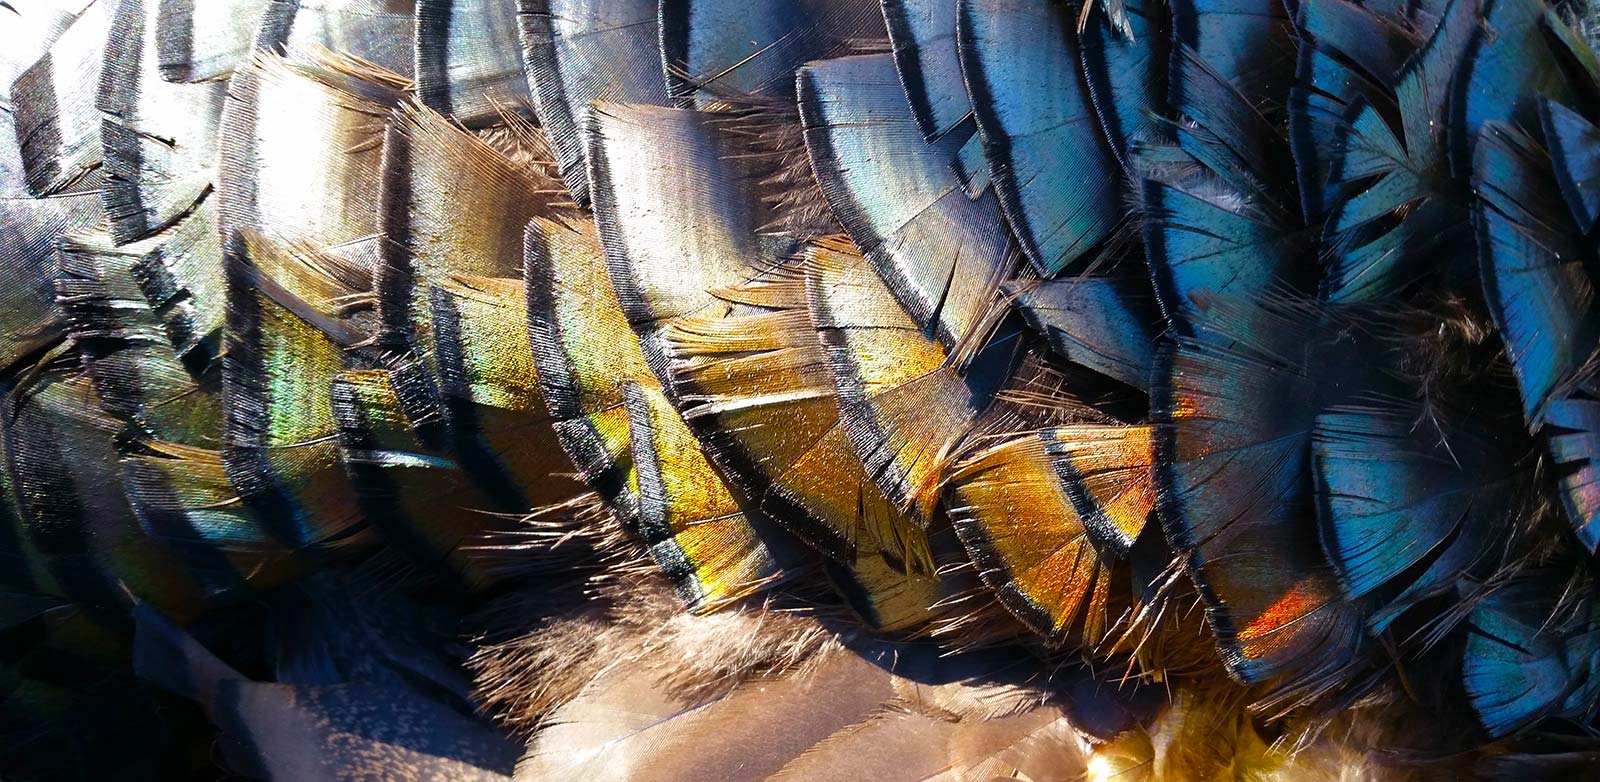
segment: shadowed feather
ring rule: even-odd
[[[1549,155],[1521,132],[1496,124],[1486,126],[1477,146],[1475,172],[1479,195],[1476,218],[1485,296],[1506,343],[1506,351],[1522,392],[1523,414],[1531,431],[1545,433],[1556,461],[1569,521],[1581,541],[1592,551],[1600,541],[1600,524],[1596,524],[1595,427],[1592,364],[1600,335],[1600,312],[1596,312],[1594,284],[1595,250],[1584,229],[1572,221],[1583,202],[1563,201]],[[1546,111],[1546,136],[1559,137],[1562,127],[1585,122],[1551,103]],[[1563,169],[1573,159],[1558,157]]]

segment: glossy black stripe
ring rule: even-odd
[[[23,409],[7,415],[3,431],[8,459],[7,464],[28,540],[43,556],[46,567],[68,595],[99,620],[125,624],[121,593],[91,557],[91,525],[83,510],[76,480],[57,449],[69,443],[43,415],[25,400],[31,392],[26,389],[13,389],[6,397],[8,408],[19,403]]]
[[[696,570],[676,542],[667,521],[669,512],[667,488],[661,469],[649,403],[638,386],[629,383],[624,390],[638,486],[638,529],[641,541],[648,547],[650,554],[684,600],[697,604],[702,597],[696,583]]]
[[[31,194],[44,195],[49,187],[61,174],[60,153],[63,142],[60,123],[60,110],[55,91],[55,72],[53,55],[48,52],[16,78],[11,88],[11,97],[14,110],[13,122],[21,155],[25,184]]]
[[[451,565],[447,552],[442,552],[420,531],[432,520],[415,518],[408,513],[397,483],[385,466],[364,458],[351,458],[351,454],[371,454],[383,448],[374,432],[375,421],[370,420],[353,382],[337,378],[331,386],[331,405],[338,425],[343,464],[355,489],[364,515],[389,544],[408,555],[411,561],[425,567],[445,579],[442,585],[452,589],[463,587],[458,571]]]
[[[919,58],[919,50],[913,29],[905,13],[907,9],[903,3],[884,2],[883,10],[890,40],[894,43],[893,55],[899,76],[904,84],[905,92],[914,114],[925,137],[930,139],[936,136],[941,129],[937,127],[934,118],[934,109],[928,97],[928,85],[925,81]]]
[[[144,160],[139,136],[113,117],[121,116],[124,121],[137,114],[142,61],[146,53],[144,0],[123,0],[115,15],[108,38],[96,105],[113,116],[102,122],[101,136],[105,169],[108,175],[107,186],[102,195],[102,202],[110,224],[112,239],[119,244],[128,243],[146,235],[157,227],[151,224],[145,207],[139,179]]]
[[[540,388],[547,408],[556,422],[554,428],[563,448],[584,476],[587,483],[609,502],[614,502],[626,492],[626,469],[614,460],[603,444],[601,436],[583,409],[576,371],[567,352],[567,334],[556,312],[554,256],[546,246],[538,230],[530,223],[524,242],[524,274],[529,332]],[[619,507],[623,523],[631,523],[633,514]]]
[[[242,500],[257,512],[266,531],[286,547],[294,548],[304,544],[300,533],[306,513],[277,475],[270,456],[268,424],[271,401],[264,380],[268,376],[261,348],[261,293],[256,286],[256,275],[243,237],[236,232],[225,241],[224,268],[228,294],[227,335],[223,366],[225,409],[223,461],[225,473]]]
[[[1051,640],[1056,640],[1070,629],[1070,624],[1057,630],[1055,617],[1028,596],[1016,583],[1016,576],[984,530],[984,526],[977,518],[953,514],[952,525],[978,572],[991,587],[1001,603],[1031,630]],[[960,504],[953,488],[947,490],[946,506],[959,509]]]
[[[412,247],[412,215],[413,191],[411,142],[406,132],[392,122],[385,130],[380,187],[379,226],[383,234],[378,253],[380,264],[374,278],[379,324],[377,343],[391,349],[404,350],[415,347],[411,319],[416,280]]]
[[[418,0],[416,7],[416,89],[419,100],[426,106],[446,116],[452,115],[453,110],[449,71],[451,24],[454,8],[454,0]]]
[[[454,448],[463,470],[490,498],[510,512],[527,511],[530,506],[527,496],[499,456],[484,438],[477,406],[472,400],[467,375],[465,351],[470,347],[462,343],[459,317],[447,294],[435,288],[430,293],[434,347],[443,402],[451,424]]]

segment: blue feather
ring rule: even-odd
[[[1287,22],[1278,3],[1262,1],[1258,7],[1215,10],[1186,3],[1174,4],[1174,48],[1169,69],[1169,102],[1177,117],[1171,142],[1136,147],[1137,165],[1145,174],[1143,197],[1146,213],[1144,240],[1157,296],[1170,325],[1180,334],[1195,334],[1193,323],[1208,297],[1223,295],[1245,300],[1276,289],[1306,289],[1315,270],[1294,201],[1295,188],[1274,105],[1283,103],[1287,87],[1276,72],[1288,55]],[[1244,36],[1259,36],[1260,43],[1241,48],[1236,42]]]
[[[1392,117],[1397,108],[1389,88],[1406,57],[1416,47],[1404,19],[1346,0],[1323,0],[1300,5],[1296,22],[1301,36],[1296,85],[1290,93],[1290,141],[1296,160],[1304,212],[1309,222],[1317,220],[1341,192],[1327,185],[1340,131],[1348,115],[1362,104],[1379,107],[1384,117]]]
[[[1482,34],[1475,0],[1454,0],[1426,43],[1407,60],[1392,82],[1353,103],[1339,126],[1329,150],[1324,239],[1331,251],[1321,290],[1328,301],[1363,301],[1393,294],[1430,271],[1427,262],[1444,259],[1443,269],[1464,250],[1454,248],[1464,240],[1464,215],[1456,205],[1458,190],[1449,173],[1445,158],[1450,88],[1458,67],[1475,49]]]
[[[1458,67],[1448,123],[1452,169],[1462,179],[1470,174],[1473,164],[1471,149],[1479,129],[1491,121],[1531,128],[1538,124],[1538,99],[1545,98],[1571,104],[1576,96],[1571,76],[1577,63],[1572,60],[1571,51],[1551,44],[1572,35],[1558,15],[1548,13],[1545,3],[1538,0],[1478,0],[1482,7],[1482,18],[1473,21],[1483,34],[1474,39],[1476,51]]]
[[[1372,398],[1327,408],[1316,417],[1313,433],[1313,464],[1323,544],[1348,599],[1380,598],[1369,624],[1377,634],[1420,600],[1453,591],[1458,579],[1482,564],[1501,564],[1488,555],[1511,528],[1514,494],[1509,459],[1460,415],[1450,416],[1457,425],[1445,432],[1437,419],[1425,421],[1420,404],[1399,400]]]
[[[992,179],[980,136],[974,131],[957,152],[951,166],[960,180],[969,197],[975,200],[983,196],[992,185]]]
[[[1471,626],[1462,656],[1465,694],[1482,727],[1493,737],[1505,736],[1545,716],[1583,718],[1592,714],[1600,697],[1600,616],[1596,615],[1592,584],[1582,584],[1587,600],[1574,611],[1564,611],[1556,604],[1564,586],[1558,573],[1536,571],[1523,575],[1479,603],[1470,618]]]
[[[1541,102],[1541,122],[1547,147],[1552,159],[1556,180],[1581,233],[1589,233],[1600,220],[1600,129],[1575,111],[1559,103],[1546,100]]]
[[[1148,391],[1154,360],[1158,316],[1145,281],[1118,277],[1085,277],[1048,280],[1031,287],[1013,288],[1016,293],[1016,306],[1029,326],[1045,335],[1053,349],[1068,360],[1144,391]]]
[[[885,38],[884,20],[877,0],[662,0],[659,7],[661,49],[670,95],[685,107],[710,108],[726,97],[792,94],[794,73],[807,61],[843,54],[853,42]]]
[[[1193,51],[1200,60],[1208,63],[1254,105],[1269,110],[1281,106],[1294,75],[1294,51],[1290,19],[1283,3],[1264,0],[1173,0],[1171,6],[1173,35],[1175,42]],[[1186,102],[1182,98],[1183,80],[1175,71],[1171,76],[1174,108],[1182,108]]]
[[[1549,402],[1589,357],[1600,338],[1600,312],[1595,309],[1593,284],[1585,267],[1593,252],[1585,248],[1581,233],[1572,223],[1548,163],[1533,141],[1522,133],[1498,124],[1486,128],[1478,143],[1475,179],[1480,197],[1477,220],[1485,293],[1507,345],[1507,352],[1522,390],[1525,416],[1536,429]]]
[[[1592,382],[1581,389],[1584,396],[1553,400],[1545,410],[1546,434],[1551,457],[1557,467],[1563,506],[1579,538],[1591,551],[1600,545],[1600,400],[1600,388]]]
[[[1135,147],[1135,166],[1145,173],[1146,250],[1159,302],[1177,338],[1158,353],[1151,390],[1158,509],[1164,532],[1196,584],[1228,671],[1245,682],[1273,681],[1273,697],[1293,698],[1334,688],[1366,652],[1360,607],[1346,602],[1315,538],[1309,475],[1312,434],[1317,414],[1364,379],[1323,312],[1305,302],[1316,268],[1284,139],[1284,107],[1294,55],[1289,22],[1280,3],[1263,0],[1251,3],[1174,2],[1168,101],[1176,119],[1170,140]]]
[[[1279,677],[1281,690],[1316,691],[1332,685],[1364,652],[1359,608],[1344,601],[1314,537],[1307,477],[1315,413],[1359,374],[1348,353],[1334,356],[1322,317],[1316,310],[1261,297],[1252,300],[1213,298],[1195,337],[1182,337],[1159,354],[1151,397],[1152,417],[1157,427],[1154,457],[1159,513],[1165,533],[1198,587],[1228,670],[1244,682],[1258,682]]]
[[[1165,138],[1169,132],[1162,118],[1166,113],[1166,91],[1163,79],[1167,72],[1170,43],[1168,15],[1164,3],[1133,0],[1124,4],[1130,37],[1124,35],[1106,15],[1096,15],[1083,30],[1080,51],[1089,92],[1111,148],[1125,167],[1129,166],[1134,147],[1142,143],[1152,143]]]
[[[959,150],[959,134],[948,134],[932,144],[924,143],[917,121],[901,90],[892,59],[887,55],[864,55],[812,63],[799,76],[799,98],[807,148],[818,181],[836,216],[913,319],[948,347],[954,347],[978,322],[1001,281],[1012,269],[1015,252],[1007,236],[998,204],[992,195],[970,200],[950,164]]]
[[[954,128],[972,112],[962,77],[961,66],[956,44],[957,3],[952,0],[883,0],[883,11],[898,73],[925,139],[931,141]]]
[[[1582,385],[1600,338],[1600,310],[1596,306],[1592,270],[1595,259],[1593,247],[1572,219],[1582,206],[1564,202],[1548,157],[1524,133],[1496,124],[1486,126],[1477,145],[1475,171],[1479,199],[1475,213],[1484,293],[1506,345],[1506,352],[1522,393],[1523,413],[1531,431],[1544,431],[1560,469],[1561,493],[1575,532],[1590,551],[1600,544],[1600,524],[1596,523],[1600,489],[1594,482],[1594,463],[1598,455],[1591,398],[1569,398],[1575,385]]]
[[[1535,124],[1536,98],[1542,95],[1562,99],[1571,94],[1566,57],[1549,43],[1565,34],[1564,25],[1535,0],[1453,0],[1427,43],[1402,69],[1393,93],[1399,116],[1387,119],[1382,104],[1366,104],[1336,141],[1330,188],[1345,190],[1349,195],[1333,205],[1325,236],[1335,250],[1321,289],[1329,301],[1357,301],[1392,295],[1425,278],[1450,287],[1470,284],[1474,269],[1453,260],[1464,257],[1468,213],[1461,207],[1477,134],[1486,122],[1505,122],[1530,127]]]
[[[963,71],[1001,206],[1027,257],[1044,276],[1055,275],[1095,249],[1113,231],[1122,217],[1121,174],[1106,142],[1084,84],[1070,12],[1064,5],[1020,0],[962,0],[958,35]]]

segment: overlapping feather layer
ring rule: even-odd
[[[213,729],[233,771],[271,779],[1192,779],[1443,773],[1462,759],[1478,773],[1561,774],[1599,761],[1600,599],[1592,558],[1600,535],[1600,309],[1600,68],[1592,9],[1537,0],[881,0],[225,0],[55,0],[0,6],[0,558],[0,774],[174,778],[207,774]],[[109,735],[113,752],[76,751]]]

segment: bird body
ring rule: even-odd
[[[1599,384],[1600,19],[1590,5],[1542,0],[760,0],[13,0],[0,4],[0,769],[6,779],[539,780],[1250,780],[1590,778],[1600,769]]]

